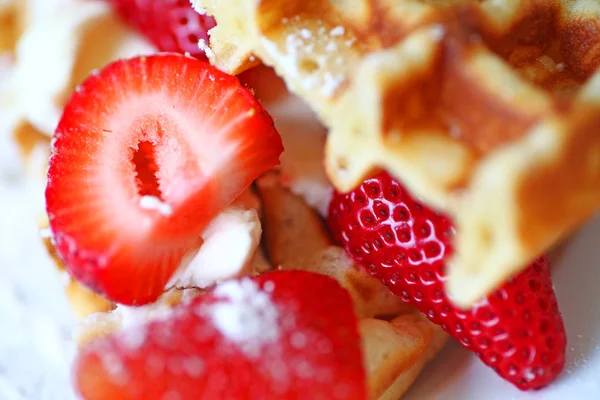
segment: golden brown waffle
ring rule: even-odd
[[[439,352],[447,340],[447,335],[440,329],[432,324],[423,316],[417,313],[405,313],[389,321],[373,319],[363,319],[358,323],[362,338],[363,356],[367,373],[368,386],[370,399],[386,400],[399,400],[410,387],[428,362]]]
[[[205,7],[219,25],[211,32],[211,61],[225,71],[237,74],[260,60],[274,67],[292,90],[307,100],[330,130],[326,152],[327,173],[338,190],[349,190],[380,167],[388,170],[425,201],[452,216],[457,226],[456,254],[449,266],[449,293],[459,305],[468,306],[526,265],[531,260],[592,215],[600,205],[600,62],[600,3],[596,0],[457,0],[453,1],[381,0],[195,0],[197,6]]]

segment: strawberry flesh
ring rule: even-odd
[[[540,258],[519,275],[512,279],[494,293],[468,310],[461,310],[453,305],[444,290],[445,262],[452,254],[453,225],[449,218],[430,209],[412,198],[406,189],[385,172],[365,181],[352,192],[345,194],[336,193],[330,203],[328,224],[336,240],[343,245],[349,254],[405,301],[415,306],[431,320],[453,336],[466,348],[475,353],[501,376],[523,390],[542,388],[554,380],[564,367],[566,342],[565,329],[554,292],[546,258]]]
[[[259,277],[226,282],[215,289],[179,306],[167,318],[123,330],[115,335],[93,341],[80,352],[74,365],[75,387],[83,399],[148,400],[175,398],[181,400],[224,399],[304,399],[309,393],[311,399],[366,399],[366,382],[356,318],[349,295],[336,281],[323,275],[299,271],[265,273]]]
[[[64,112],[53,139],[53,150],[49,165],[46,193],[47,211],[57,250],[72,275],[88,286],[116,302],[126,304],[144,304],[157,298],[185,255],[199,246],[199,237],[209,222],[225,208],[260,175],[279,163],[278,158],[284,148],[271,119],[261,106],[236,78],[219,71],[205,62],[174,54],[163,54],[115,62],[87,79],[73,95]]]
[[[175,52],[183,54],[188,53],[192,56],[201,59],[206,59],[205,52],[198,47],[199,40],[204,40],[208,45],[209,39],[208,31],[216,25],[214,18],[208,15],[201,15],[193,9],[189,0],[107,0],[127,23],[141,33],[161,51],[170,52]]]

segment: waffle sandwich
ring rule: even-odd
[[[265,1],[243,0],[229,1],[197,0],[193,2],[216,18],[218,25],[211,32],[209,59],[220,68],[236,75],[260,61],[275,68],[292,90],[307,101],[329,129],[325,161],[329,177],[338,190],[348,191],[379,168],[387,169],[427,203],[451,215],[457,224],[456,254],[449,266],[449,292],[457,303],[468,307],[594,214],[600,203],[600,75],[597,71],[600,60],[600,4],[592,0],[459,1],[371,0],[339,1]]]

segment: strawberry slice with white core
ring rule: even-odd
[[[202,61],[175,54],[161,54],[115,62],[88,78],[77,90],[66,107],[54,137],[46,191],[47,211],[57,250],[71,273],[80,281],[116,302],[133,305],[147,303],[157,298],[185,255],[199,246],[199,237],[206,226],[261,174],[278,164],[283,147],[272,120],[256,99],[237,80]]]

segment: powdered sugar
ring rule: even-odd
[[[100,331],[104,332],[117,331],[121,332],[122,345],[130,349],[136,349],[142,346],[146,340],[147,330],[146,328],[148,323],[169,318],[173,312],[173,305],[178,303],[176,299],[180,296],[183,303],[188,295],[187,292],[193,294],[198,293],[193,289],[186,289],[182,292],[177,289],[173,289],[165,293],[157,302],[138,307],[131,307],[122,305],[118,305],[114,310],[108,313],[97,313],[90,315],[82,320],[78,327],[73,331],[73,336],[76,341],[86,337],[89,332]]]
[[[206,9],[200,5],[200,1],[196,0],[191,0],[191,4],[193,9],[199,14],[201,15],[205,15],[206,13]]]
[[[312,36],[312,32],[310,30],[306,29],[301,29],[300,32],[301,36],[306,39],[310,39]]]
[[[282,49],[275,43],[262,37],[263,45],[266,51],[272,54],[281,61],[281,67],[286,70],[286,74],[301,77],[300,84],[307,90],[319,90],[324,97],[332,97],[347,79],[347,75],[344,69],[343,60],[336,52],[340,49],[339,44],[346,32],[343,26],[337,26],[329,30],[325,26],[321,21],[317,27],[290,27],[286,34]],[[354,38],[343,41],[348,48],[352,46]]]
[[[200,50],[204,51],[207,57],[211,59],[215,58],[215,54],[212,50],[208,44],[204,39],[200,39],[198,43]]]
[[[171,207],[167,204],[162,201],[158,197],[150,195],[145,195],[140,198],[139,202],[139,206],[143,209],[148,210],[152,210],[157,211],[164,216],[168,216],[172,215],[173,211]]]
[[[335,42],[329,42],[326,47],[325,50],[328,52],[334,52],[338,50],[338,46],[337,45]]]
[[[330,35],[333,37],[343,36],[345,33],[345,28],[342,26],[336,26],[330,31]]]
[[[124,366],[118,354],[112,348],[108,347],[97,352],[103,367],[108,373],[113,382],[120,384],[126,384],[128,379]]]
[[[338,87],[344,82],[345,78],[339,75],[335,75],[327,71],[324,75],[324,81],[321,89],[322,93],[326,96],[333,96]]]
[[[258,284],[249,278],[244,278],[238,281],[231,281],[218,285],[213,294],[223,300],[211,306],[210,313],[215,325],[224,336],[240,345],[243,351],[252,356],[258,356],[262,347],[267,344],[277,341],[281,335],[278,323],[279,315],[276,306],[272,303],[269,293],[259,288]],[[204,313],[204,307],[199,312]]]
[[[191,356],[193,357],[184,358],[181,363],[184,371],[191,377],[194,378],[202,376],[204,369],[204,362],[200,357]]]

